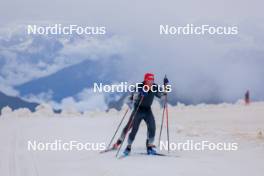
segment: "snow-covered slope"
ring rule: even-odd
[[[263,135],[264,129],[264,102],[257,102],[247,106],[241,103],[232,104],[185,106],[180,104],[176,107],[169,107],[170,131],[171,143],[184,142],[188,140],[200,141],[205,140],[212,142],[231,142],[238,143],[238,151],[189,151],[177,150],[171,152],[171,157],[159,157],[138,155],[137,153],[145,151],[146,125],[142,123],[133,146],[131,157],[120,160],[115,158],[115,152],[102,154],[97,151],[27,151],[27,140],[35,140],[45,142],[52,142],[56,140],[68,141],[75,140],[82,142],[88,142],[99,143],[103,142],[108,143],[124,112],[125,108],[120,112],[112,110],[107,113],[98,111],[88,112],[81,114],[72,110],[65,111],[60,114],[53,114],[51,108],[46,105],[39,106],[36,112],[32,113],[25,109],[21,109],[13,112],[7,108],[3,109],[0,118],[0,171],[1,175],[9,176],[35,176],[39,175],[44,176],[72,176],[103,175],[107,176],[144,175],[176,175],[183,176],[199,175],[208,176],[217,175],[221,176],[226,175],[246,175],[262,176],[264,172],[263,162],[264,160],[264,139]],[[160,128],[161,116],[162,111],[156,104],[154,110],[157,126],[157,137]],[[165,140],[165,129],[162,140]]]

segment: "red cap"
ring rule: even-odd
[[[144,81],[154,81],[154,74],[150,73],[146,73],[144,76]]]

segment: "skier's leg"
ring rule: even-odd
[[[150,109],[146,115],[144,119],[145,123],[146,121],[148,132],[148,138],[146,146],[147,150],[147,154],[151,155],[155,155],[156,153],[156,152],[153,148],[155,147],[154,142],[156,128],[155,121],[153,114]]]
[[[132,127],[131,124],[132,119],[134,115],[135,111],[133,111],[130,116],[128,121],[126,125],[123,129],[121,134],[119,138],[120,141],[123,141],[125,137],[126,133],[129,133],[127,132],[131,129],[128,129]]]
[[[139,111],[134,118],[132,124],[132,130],[129,135],[128,140],[128,144],[126,148],[123,153],[125,155],[129,155],[129,154],[131,150],[131,146],[133,142],[137,132],[142,119],[142,115]]]
[[[128,140],[128,145],[132,145],[133,142],[138,130],[140,124],[142,119],[143,114],[141,113],[143,112],[138,112],[135,116],[133,121],[132,124],[132,130],[129,135]]]
[[[122,142],[124,140],[127,133],[130,129],[129,130],[129,126],[131,129],[131,124],[132,118],[134,115],[135,111],[134,110],[131,114],[127,123],[123,129],[120,136],[116,142],[113,146],[113,148],[116,148],[117,150],[118,147]]]
[[[155,120],[153,114],[151,110],[150,111],[149,110],[144,118],[144,120],[146,123],[147,124],[148,136],[147,140],[149,145],[153,145],[154,143],[156,128]]]
[[[149,132],[147,128],[147,133],[146,146],[147,147],[149,143]]]

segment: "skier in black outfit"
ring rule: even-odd
[[[133,142],[137,132],[142,119],[146,122],[147,126],[148,134],[146,143],[147,151],[148,154],[154,154],[157,152],[152,148],[156,146],[154,146],[154,142],[156,127],[155,121],[151,108],[151,106],[153,102],[154,96],[160,98],[167,93],[159,91],[157,86],[154,82],[154,75],[150,73],[146,73],[144,77],[144,81],[138,86],[137,94],[133,94],[131,99],[131,97],[130,96],[130,100],[134,101],[134,109],[131,115],[127,124],[123,130],[121,135],[117,142],[114,144],[114,148],[118,148],[118,147],[122,142],[124,139],[127,132],[132,128],[132,130],[129,135],[128,142],[128,144],[124,152],[125,156],[129,154],[131,150],[131,146]],[[148,88],[152,87],[153,89],[146,92],[143,88],[144,87],[148,87]],[[136,111],[138,107],[138,111],[136,113]],[[142,102],[140,104],[141,98]]]

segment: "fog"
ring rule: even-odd
[[[43,21],[53,23],[69,23],[87,25],[105,25],[107,28],[107,32],[121,37],[127,42],[126,51],[121,53],[124,59],[119,65],[126,72],[122,73],[130,82],[142,80],[144,72],[153,72],[156,76],[156,82],[161,83],[164,75],[167,74],[170,82],[173,86],[175,96],[193,103],[212,101],[235,101],[243,96],[244,92],[249,89],[254,100],[264,100],[263,90],[264,84],[264,36],[262,32],[264,28],[262,21],[264,16],[262,9],[264,2],[255,0],[252,1],[248,0],[242,2],[237,0],[231,2],[226,0],[222,1],[186,1],[182,2],[172,1],[164,1],[157,3],[150,1],[133,1],[133,3],[124,1],[113,1],[109,2],[99,1],[87,1],[81,0],[64,2],[60,0],[54,1],[50,0],[39,2],[33,0],[23,1],[12,1],[0,1],[0,22],[1,26],[13,24],[40,23]],[[239,29],[238,35],[228,35],[224,36],[212,35],[207,35],[165,36],[159,35],[159,24],[166,24],[179,26],[193,23],[192,24],[198,25],[205,24],[225,26],[231,26],[236,25]]]

